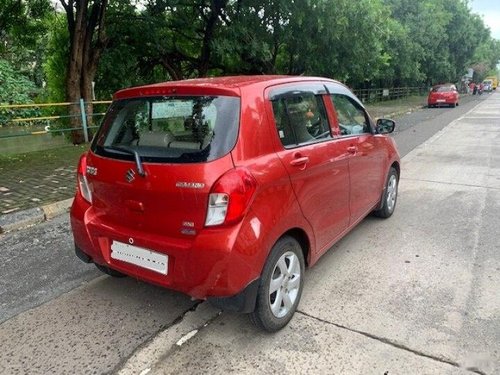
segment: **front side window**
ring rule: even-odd
[[[361,106],[353,100],[348,97],[348,96],[340,94],[333,94],[331,97],[337,116],[341,136],[348,136],[366,133],[371,133],[370,125],[365,112]]]
[[[226,154],[234,147],[238,133],[240,105],[239,98],[214,96],[194,96],[190,97],[164,97],[127,99],[114,102],[109,110],[99,131],[92,145],[92,150],[100,155],[127,160],[133,158],[136,151],[142,160],[152,162],[191,162],[210,161],[218,158]]]
[[[326,113],[321,96],[306,92],[301,93],[295,92],[289,96],[286,95],[272,101],[274,117],[279,138],[285,147],[291,147],[306,143],[315,142],[331,138],[330,126],[327,120]]]

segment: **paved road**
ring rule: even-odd
[[[465,96],[461,99],[459,107],[453,108],[446,107],[430,109],[426,108],[416,111],[401,118],[397,119],[397,126],[393,136],[396,140],[401,157],[405,155],[456,119],[465,114],[478,104],[488,99],[492,95],[482,95],[480,96],[474,95],[472,96]]]
[[[65,216],[29,229],[0,236],[0,323],[0,373],[107,373],[122,368],[122,373],[138,373],[152,367],[152,373],[250,372],[319,373],[479,373],[491,374],[500,372],[500,303],[498,295],[500,263],[494,228],[499,225],[500,179],[500,93],[474,100],[454,109],[421,110],[402,118],[395,136],[403,156],[437,132],[430,141],[418,147],[405,158],[398,209],[391,220],[366,219],[306,274],[306,285],[299,313],[285,330],[272,336],[257,332],[243,316],[218,312],[204,303],[191,312],[194,303],[184,296],[129,279],[114,279],[100,275],[91,267],[73,259],[71,238]],[[204,325],[208,318],[210,323],[184,345],[174,345],[184,334]],[[157,339],[148,341],[161,331]]]

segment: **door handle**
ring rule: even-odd
[[[358,150],[356,146],[349,146],[348,148],[347,146],[347,151],[352,154],[356,154],[357,150]]]
[[[300,166],[304,165],[309,162],[309,157],[305,156],[301,156],[303,157],[298,157],[290,161],[290,165],[295,166]]]

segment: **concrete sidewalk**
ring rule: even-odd
[[[40,222],[67,211],[71,204],[76,188],[76,181],[75,172],[80,155],[87,149],[89,145],[81,145],[15,155],[0,155],[0,233],[17,229]],[[424,107],[426,97],[410,97],[402,99],[367,105],[367,109],[373,118],[385,117],[396,118],[409,112]]]
[[[0,233],[36,223],[52,217],[67,210],[75,193],[76,183],[75,171],[80,155],[87,149],[87,145],[80,146],[69,146],[61,148],[15,155],[0,155]]]

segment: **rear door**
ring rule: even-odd
[[[347,228],[349,217],[349,187],[348,162],[346,153],[338,149],[333,139],[324,101],[326,90],[322,84],[297,84],[271,89],[269,93],[272,104],[278,142],[277,147],[277,153],[288,173],[297,199],[304,215],[311,225],[315,233],[316,247],[320,252],[330,245],[332,240]]]
[[[193,236],[203,227],[207,210],[208,195],[211,187],[222,174],[234,166],[229,153],[237,139],[239,113],[239,97],[199,96],[136,98],[115,102],[109,111],[94,141],[87,161],[88,179],[91,186],[93,209],[104,224],[137,230],[147,234],[175,237]]]
[[[87,165],[96,168],[97,176],[87,176],[91,186],[94,212],[98,214],[102,222],[111,226],[117,225],[124,229],[128,228],[148,234],[170,237],[183,237],[196,235],[203,226],[207,209],[207,201],[210,188],[223,172],[233,167],[230,157],[226,157],[202,166],[197,164],[181,165],[166,165],[151,163],[144,163],[143,167],[146,173],[145,177],[139,176],[135,162],[115,160],[92,154],[88,157]]]

